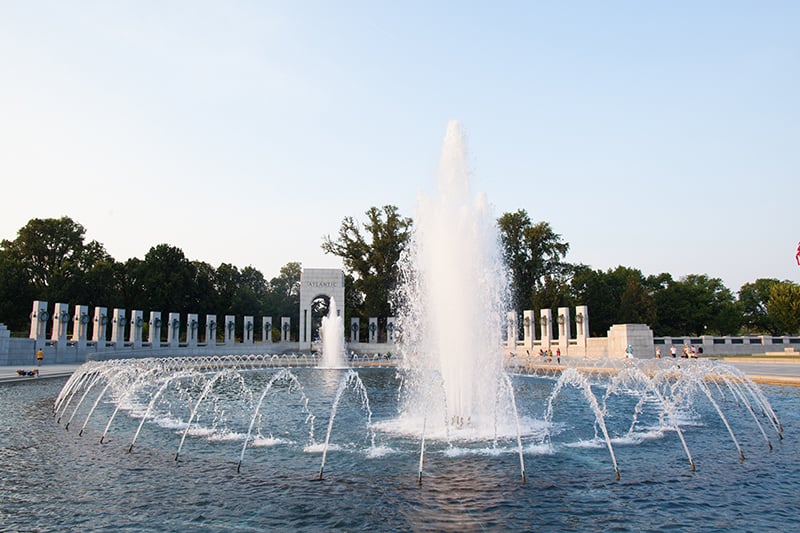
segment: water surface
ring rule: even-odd
[[[345,392],[334,426],[323,481],[317,481],[321,457],[319,447],[309,446],[309,421],[295,395],[278,391],[267,399],[258,429],[265,442],[247,449],[240,473],[236,469],[249,416],[235,413],[203,412],[178,461],[173,460],[183,428],[169,422],[167,415],[186,420],[175,401],[174,411],[147,422],[132,454],[126,450],[141,419],[131,415],[139,406],[118,415],[103,445],[98,442],[114,405],[101,401],[82,436],[77,436],[95,396],[83,402],[68,431],[53,418],[52,405],[65,380],[33,380],[26,383],[0,385],[0,530],[236,531],[291,530],[403,531],[458,530],[662,531],[668,529],[691,531],[793,529],[798,525],[800,469],[797,429],[800,416],[798,388],[762,387],[785,428],[783,441],[771,436],[774,449],[770,451],[749,414],[729,404],[724,407],[747,460],[741,462],[728,433],[710,406],[699,401],[683,416],[682,429],[697,466],[693,473],[675,432],[654,431],[646,412],[634,437],[622,438],[631,422],[624,398],[609,408],[608,423],[622,477],[616,481],[607,449],[597,439],[593,415],[578,394],[566,390],[554,407],[552,445],[544,446],[535,427],[523,438],[527,483],[521,484],[516,442],[511,439],[463,443],[428,442],[422,486],[416,485],[420,444],[417,438],[377,431],[372,438],[362,403],[352,391]],[[343,371],[295,370],[316,416],[314,443],[324,442],[331,403]],[[393,369],[361,370],[359,374],[369,395],[373,427],[397,417],[397,378]],[[553,380],[515,376],[514,381],[521,417],[541,421]],[[270,372],[246,378],[265,383]],[[240,400],[230,393],[231,407]],[[214,408],[225,411],[222,399]]]

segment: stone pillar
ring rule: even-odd
[[[107,308],[103,307],[95,307],[94,314],[93,334],[92,339],[96,344],[96,350],[101,351],[106,349],[108,316],[107,315]]]
[[[116,308],[113,311],[111,340],[114,344],[115,349],[120,349],[124,347],[124,335],[125,325],[127,321],[124,309]]]
[[[69,309],[69,305],[65,303],[56,303],[52,319],[53,321],[53,328],[51,334],[51,340],[57,342],[57,349],[62,348],[67,336],[67,326],[70,320]]]
[[[291,321],[290,317],[281,317],[281,342],[287,343],[291,340],[290,336],[291,330]]]
[[[0,323],[0,364],[4,365],[8,364],[9,345],[10,337],[10,332],[5,324]]]
[[[149,317],[149,322],[148,341],[150,344],[151,348],[160,348],[161,338],[161,332],[162,324],[161,313],[156,311],[151,311]]]
[[[387,317],[387,324],[386,328],[387,332],[387,343],[395,344],[396,340],[396,333],[397,335],[396,326],[396,317]]]
[[[31,325],[29,338],[35,339],[37,348],[42,347],[42,346],[46,338],[46,332],[47,322],[49,321],[48,304],[46,301],[33,301],[33,308],[30,315]]]
[[[186,339],[187,347],[197,347],[198,343],[199,327],[198,314],[191,314],[191,313],[187,315],[187,332]]]
[[[377,317],[370,317],[369,320],[368,330],[369,336],[368,343],[377,343],[378,322]]]
[[[669,352],[670,347],[675,344],[674,343],[672,337],[668,336],[666,336],[662,338],[664,343],[665,349],[665,353],[661,355],[663,356],[670,355]],[[730,344],[729,339],[729,337],[725,344]]]
[[[235,343],[235,324],[236,324],[234,315],[225,315],[225,327],[224,331],[225,339],[225,346],[233,346]]]
[[[206,346],[211,347],[216,346],[217,340],[217,326],[216,315],[206,315]]]
[[[253,316],[244,316],[243,331],[243,344],[254,344],[254,323]]]
[[[557,320],[559,329],[559,345],[562,355],[568,355],[569,341],[571,338],[571,322],[570,311],[568,307],[558,307],[558,316]]]
[[[535,322],[534,315],[532,310],[525,310],[523,313],[523,330],[524,346],[528,351],[533,347],[533,343],[535,339]]]
[[[88,306],[82,305],[76,306],[73,320],[73,331],[71,339],[76,344],[78,351],[82,353],[85,349],[88,336],[88,326],[90,319],[88,312]]]
[[[586,347],[588,343],[587,340],[589,336],[589,327],[588,306],[583,305],[581,306],[576,306],[575,310],[576,314],[576,330],[577,328],[576,337],[578,346]]]
[[[506,347],[514,352],[516,349],[516,344],[518,336],[517,323],[517,311],[508,311],[507,314],[507,320],[506,324],[507,330],[507,336]]]
[[[352,317],[351,320],[350,333],[351,331],[351,342],[356,343],[360,342],[360,337],[359,333],[360,329],[360,319],[356,317]]]
[[[132,310],[131,315],[129,337],[129,341],[135,349],[137,348],[141,348],[142,344],[142,333],[144,322],[143,315],[143,311],[139,310]]]
[[[178,348],[180,343],[180,313],[170,312],[168,316],[168,343],[170,348]]]
[[[542,349],[547,350],[551,348],[552,338],[552,311],[549,309],[542,309],[540,312],[541,338],[541,345]]]
[[[262,317],[262,342],[266,344],[267,343],[272,343],[272,317]]]
[[[704,353],[697,353],[698,356],[703,355],[709,355],[709,353],[713,354],[714,346],[714,337],[711,335],[702,335],[701,338],[701,347]],[[764,337],[763,339],[769,339],[769,344],[773,343],[771,337]],[[768,342],[765,340],[764,342],[765,346]]]
[[[652,330],[646,324],[618,324],[611,327],[608,333],[608,351],[609,357],[618,358],[626,356],[626,349],[629,344],[632,348],[634,358],[653,358],[655,346]]]

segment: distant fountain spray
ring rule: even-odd
[[[459,121],[451,121],[448,125],[441,154],[436,195],[420,197],[415,215],[415,232],[401,262],[401,279],[398,291],[398,323],[402,332],[400,343],[411,378],[406,393],[403,415],[419,422],[420,428],[427,415],[428,431],[437,419],[448,428],[469,429],[479,435],[492,434],[496,423],[494,406],[503,375],[502,358],[499,351],[507,290],[507,282],[496,222],[484,194],[473,197],[467,168],[465,138]]]
[[[344,366],[345,356],[344,336],[343,317],[339,315],[335,300],[331,297],[328,315],[322,318],[320,332],[322,343],[322,359],[321,366],[327,368],[340,368]]]

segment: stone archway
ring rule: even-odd
[[[299,324],[299,350],[307,350],[311,348],[311,305],[313,301],[321,296],[327,296],[335,301],[340,315],[344,311],[344,272],[339,269],[314,269],[310,268],[302,270],[300,293]]]

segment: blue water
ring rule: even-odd
[[[275,370],[252,372],[220,383],[210,404],[198,411],[197,434],[188,435],[178,462],[174,458],[184,428],[179,426],[202,387],[190,382],[158,403],[158,415],[146,423],[132,453],[126,453],[149,397],[131,398],[115,419],[103,445],[98,441],[113,410],[113,390],[98,406],[81,437],[77,435],[101,387],[88,394],[68,430],[63,429],[79,394],[57,424],[51,408],[66,380],[41,380],[0,386],[0,530],[55,531],[261,531],[265,530],[426,531],[456,530],[641,531],[797,530],[800,507],[800,448],[796,440],[800,417],[800,389],[762,386],[785,430],[782,441],[763,423],[774,448],[771,452],[749,413],[729,396],[719,400],[747,459],[742,462],[727,431],[709,403],[696,399],[681,415],[681,426],[697,467],[693,473],[675,431],[656,431],[657,418],[646,404],[633,436],[627,436],[634,401],[623,396],[609,398],[607,420],[622,478],[616,480],[607,447],[596,436],[594,416],[578,392],[566,388],[554,406],[551,446],[542,445],[542,431],[529,431],[523,438],[527,482],[522,485],[515,438],[465,443],[428,442],[422,486],[418,486],[419,439],[377,431],[372,437],[365,407],[352,389],[344,393],[334,426],[323,481],[317,481],[330,408],[342,371],[295,369],[309,404],[284,383],[266,398],[257,430],[271,444],[247,448],[240,472],[236,468],[254,402]],[[361,369],[358,373],[367,391],[374,426],[397,416],[397,377],[394,369]],[[513,376],[520,414],[527,420],[542,420],[553,379]],[[313,451],[308,451],[310,423],[307,410],[314,413]]]

